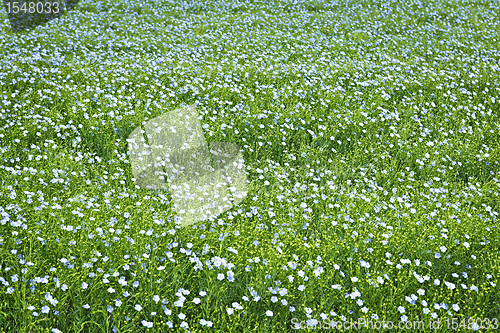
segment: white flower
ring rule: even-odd
[[[455,284],[445,281],[446,282],[444,282],[447,287],[452,290],[455,289]]]

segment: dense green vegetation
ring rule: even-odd
[[[0,332],[210,332],[290,332],[299,321],[302,328],[361,320],[409,324],[422,320],[428,332],[430,322],[440,321],[440,327],[431,332],[449,332],[454,317],[462,330],[492,331],[500,318],[500,235],[498,222],[500,177],[499,8],[496,1],[204,1],[81,1],[70,13],[30,31],[12,33],[4,10],[0,12],[0,196]],[[132,130],[155,117],[186,105],[196,105],[208,142],[235,142],[243,151],[250,189],[244,202],[216,218],[182,228],[177,225],[169,191],[137,189],[131,170],[126,139]]]

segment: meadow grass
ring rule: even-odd
[[[495,1],[204,1],[81,1],[70,13],[30,31],[11,33],[5,10],[0,12],[0,190],[0,332],[291,332],[299,328],[334,330],[326,324],[366,320],[406,325],[422,320],[426,328],[411,331],[449,332],[457,322],[459,332],[470,329],[488,332],[500,325],[500,233],[498,228],[500,160],[499,6]],[[138,189],[132,177],[126,139],[131,132],[152,118],[186,105],[196,106],[208,142],[234,142],[242,148],[250,190],[242,203],[216,218],[179,228],[169,191]],[[356,332],[393,330],[354,326]],[[431,330],[430,322],[441,322]]]

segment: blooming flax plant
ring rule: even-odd
[[[69,332],[81,330],[92,332],[212,332],[291,332],[296,326],[327,329],[346,323],[377,322],[441,324],[432,332],[449,332],[454,322],[462,329],[492,331],[500,318],[499,149],[499,19],[494,1],[360,1],[341,3],[317,0],[249,2],[221,1],[98,1],[82,0],[70,12],[27,31],[12,32],[5,10],[0,11],[0,199],[0,332]],[[173,188],[141,188],[133,171],[133,158],[127,140],[136,127],[146,132],[153,119],[188,106],[193,106],[209,149],[217,142],[227,142],[241,148],[248,193],[240,203],[217,215],[184,226],[176,209]],[[371,331],[361,325],[355,331]]]

